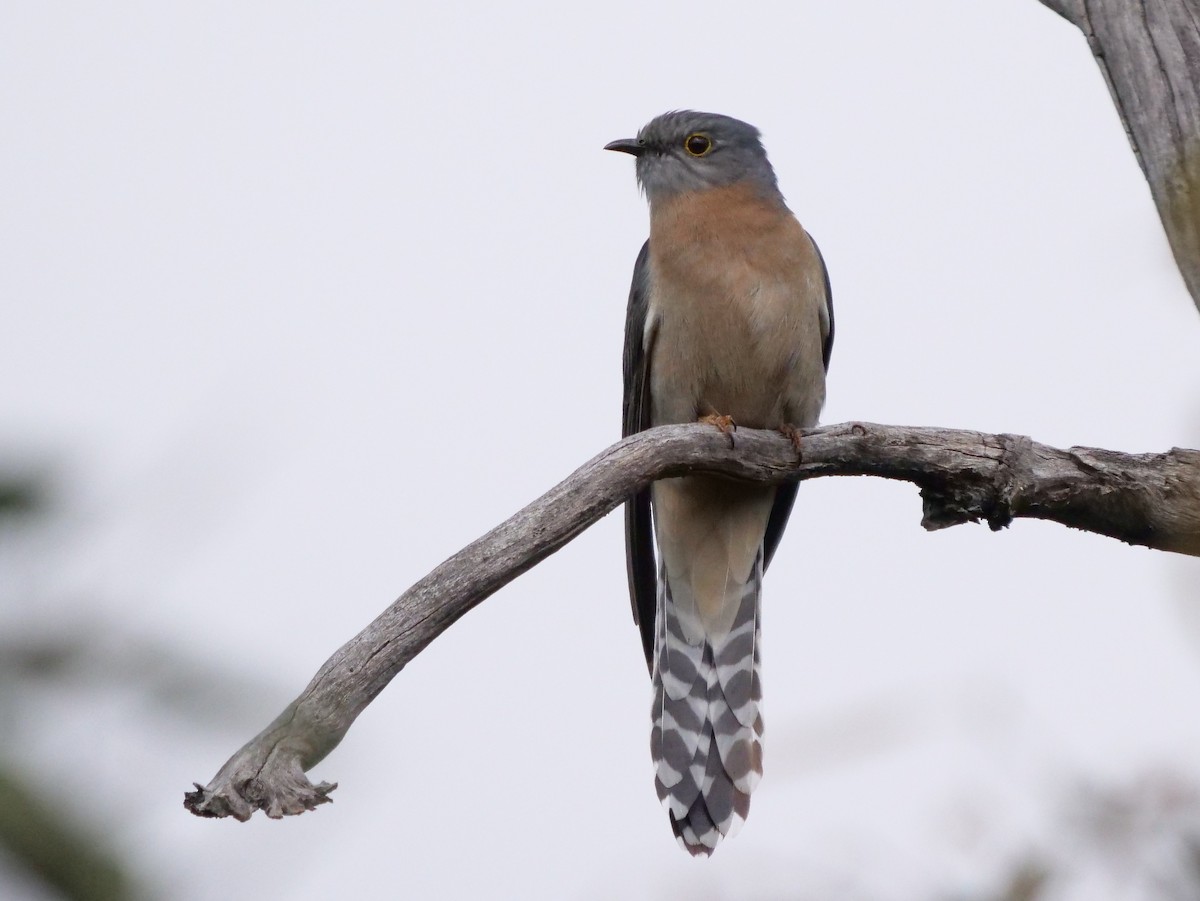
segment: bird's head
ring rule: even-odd
[[[767,196],[779,198],[777,182],[756,128],[742,121],[723,115],[686,110],[667,112],[655,118],[640,130],[636,138],[616,140],[606,145],[605,149],[628,153],[636,157],[636,173],[638,181],[651,203],[681,194],[748,181]]]

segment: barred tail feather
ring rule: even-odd
[[[739,605],[728,633],[708,636],[693,605],[682,599],[676,604],[663,564],[659,575],[653,677],[654,696],[651,749],[656,771],[656,791],[668,811],[675,835],[692,855],[710,855],[722,837],[734,834],[748,816],[750,796],[762,775],[762,735],[760,663],[760,605],[763,555],[760,550],[740,595]]]

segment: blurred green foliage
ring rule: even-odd
[[[58,891],[63,897],[80,901],[124,901],[134,896],[125,868],[111,852],[105,850],[99,840],[87,830],[72,823],[71,818],[45,798],[38,796],[21,774],[0,764],[0,844],[14,862],[48,887]]]

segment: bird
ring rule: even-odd
[[[730,116],[680,109],[655,117],[634,138],[611,141],[604,148],[635,156],[636,179],[649,205],[649,235],[636,259],[628,301],[623,354],[623,438],[658,425],[703,421],[714,425],[734,440],[737,427],[781,430],[801,450],[799,430],[817,425],[835,330],[829,276],[819,248],[785,203],[757,128]],[[798,482],[772,486],[703,475],[662,479],[632,496],[625,504],[626,557],[630,596],[653,686],[651,750],[657,792],[679,843],[694,856],[708,856],[746,821],[751,795],[762,776],[761,603],[763,575],[777,549],[796,496]]]

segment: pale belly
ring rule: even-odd
[[[804,293],[805,285],[783,285],[771,290],[760,289],[737,296],[715,292],[693,292],[683,298],[652,291],[649,316],[656,327],[651,363],[652,422],[656,425],[691,421],[710,414],[730,415],[738,425],[753,428],[777,428],[785,424],[806,427],[815,424],[825,397],[819,314]]]

